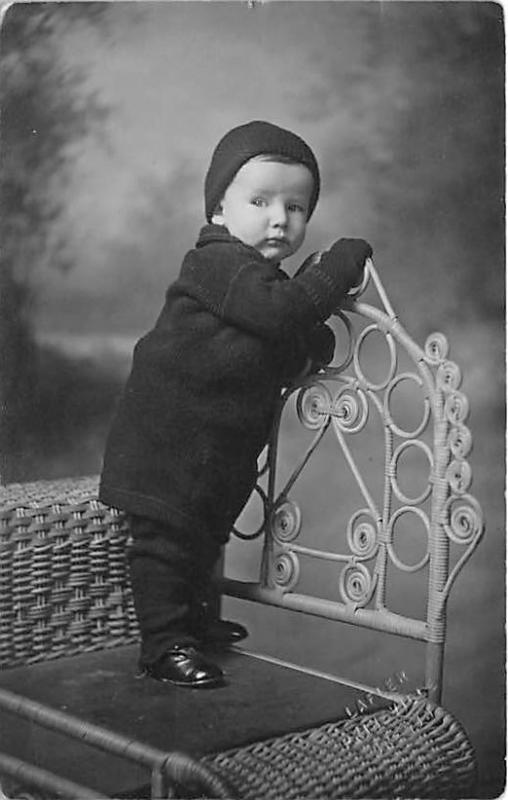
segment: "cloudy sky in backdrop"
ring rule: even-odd
[[[98,28],[76,21],[61,40],[62,63],[83,69],[83,91],[93,91],[110,112],[99,137],[89,136],[75,147],[72,178],[67,191],[65,228],[73,250],[73,266],[64,277],[52,269],[41,275],[41,327],[141,331],[154,320],[168,282],[176,276],[183,254],[194,242],[203,220],[203,178],[215,143],[231,127],[252,119],[267,119],[299,132],[314,148],[323,172],[323,191],[301,255],[327,245],[341,235],[370,237],[389,273],[398,251],[384,242],[380,226],[379,185],[400,160],[397,141],[409,119],[417,135],[422,98],[434,109],[435,125],[428,126],[429,154],[417,140],[410,158],[433,179],[442,166],[457,172],[463,169],[463,149],[453,156],[453,123],[447,124],[447,95],[440,96],[440,58],[476,33],[484,3],[271,1],[249,5],[241,0],[222,2],[138,2],[106,4],[105,24]],[[467,93],[475,89],[473,79],[463,91],[473,126],[482,112],[478,92],[471,103]],[[421,87],[410,66],[429,63]],[[404,192],[419,191],[410,171]],[[453,80],[461,92],[459,68]],[[429,85],[437,96],[428,100]],[[398,262],[394,274],[406,266]]]
[[[109,150],[91,151],[89,141],[82,150],[80,164],[86,176],[86,184],[75,198],[75,212],[80,208],[91,222],[95,219],[103,233],[117,233],[125,223],[125,210],[140,203],[143,188],[151,180],[172,182],[186,167],[198,184],[194,207],[202,203],[200,183],[214,145],[227,129],[250,119],[269,119],[296,129],[309,139],[322,156],[337,137],[346,118],[349,137],[353,136],[348,103],[340,100],[345,87],[334,78],[366,67],[367,34],[374,24],[382,34],[385,5],[332,2],[271,2],[248,7],[247,2],[226,2],[117,3],[109,6],[109,26],[104,35],[81,25],[62,42],[64,55],[69,62],[85,64],[89,84],[100,93],[100,99],[112,109],[107,128]],[[395,89],[394,80],[403,80],[391,71],[389,93]],[[383,84],[383,76],[378,74],[377,83]]]

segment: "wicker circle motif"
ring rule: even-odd
[[[367,399],[365,394],[360,388],[344,387],[337,394],[333,403],[333,410],[334,422],[343,432],[350,433],[355,433],[361,430],[367,422],[369,409]]]
[[[428,423],[430,414],[430,404],[426,395],[423,399],[424,406],[422,418],[420,422],[413,431],[407,431],[401,428],[394,422],[392,414],[390,410],[390,403],[392,399],[392,395],[395,388],[404,381],[413,381],[421,390],[422,386],[422,380],[417,374],[405,372],[398,375],[390,382],[386,390],[384,401],[384,413],[386,421],[390,429],[396,434],[402,438],[409,438],[418,437],[425,429]]]
[[[297,402],[297,413],[300,421],[308,430],[316,430],[322,428],[329,418],[332,403],[330,394],[327,388],[321,383],[317,383],[301,390],[298,395]]]
[[[270,526],[271,532],[276,541],[283,545],[296,539],[300,532],[301,526],[301,512],[299,506],[294,502],[289,500],[285,500],[273,509],[270,521]]]
[[[449,346],[448,341],[445,335],[439,332],[434,332],[427,337],[424,348],[425,354],[428,360],[432,364],[438,364],[444,360],[447,356],[449,351]]]
[[[347,529],[347,541],[351,551],[358,559],[367,560],[372,558],[377,552],[379,546],[377,524],[371,519],[365,519],[359,521],[362,516],[370,516],[371,512],[367,509],[361,509],[353,515],[349,521]]]
[[[356,373],[362,385],[367,388],[374,391],[386,388],[395,375],[397,364],[397,359],[396,346],[392,335],[388,332],[382,331],[377,324],[371,324],[364,328],[358,337],[353,358]],[[389,364],[386,376],[382,381],[375,382],[368,379],[362,369],[360,363],[360,355],[362,346],[368,336],[375,333],[383,335],[388,348]]]
[[[477,500],[473,497],[469,495],[464,495],[460,497],[450,497],[447,502],[444,509],[444,527],[447,534],[452,541],[461,545],[467,545],[473,542],[481,533],[483,529],[483,515],[482,510]]]
[[[472,446],[472,436],[470,431],[464,424],[459,424],[451,429],[448,440],[448,445],[455,458],[464,459],[469,453]]]
[[[427,563],[429,559],[429,553],[428,540],[430,533],[430,524],[427,516],[420,508],[409,506],[402,506],[395,511],[390,520],[388,526],[389,540],[387,549],[391,559],[397,568],[404,572],[412,573],[421,570]],[[395,524],[399,518],[406,514],[412,514],[417,516],[423,523],[427,536],[427,544],[426,551],[421,559],[413,564],[408,564],[403,562],[396,553],[393,541]]]
[[[459,495],[464,494],[470,487],[472,480],[472,471],[468,462],[461,459],[456,459],[450,463],[446,471],[446,478],[453,492]]]
[[[458,390],[462,382],[462,377],[460,369],[456,363],[451,361],[445,361],[439,365],[436,375],[436,383],[438,388],[447,391],[453,391]]]
[[[430,475],[433,464],[432,452],[426,443],[418,439],[411,439],[403,442],[397,447],[393,455],[390,467],[390,480],[394,493],[400,501],[408,505],[418,505],[425,501],[431,492]],[[405,495],[401,490],[397,481],[397,468],[398,462],[403,452],[411,448],[416,448],[422,451],[426,456],[429,463],[429,478],[426,486],[419,496],[411,498]]]
[[[462,424],[466,420],[469,413],[469,405],[467,397],[462,392],[454,391],[447,396],[445,403],[445,413],[448,420],[453,424]]]
[[[368,603],[373,593],[374,585],[370,572],[363,564],[356,563],[346,565],[341,572],[339,580],[339,588],[342,597],[347,604],[352,604],[356,607],[363,607]]]
[[[292,552],[283,552],[278,554],[273,563],[273,576],[275,584],[286,591],[291,591],[297,583],[300,575],[300,565],[297,556]]]

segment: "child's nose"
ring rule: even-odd
[[[272,208],[272,212],[271,219],[273,225],[278,226],[286,226],[288,219],[288,213],[286,207],[283,203],[274,203]]]

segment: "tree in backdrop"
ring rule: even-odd
[[[72,145],[84,136],[99,128],[106,112],[93,95],[83,90],[83,77],[77,69],[68,67],[59,56],[58,39],[74,24],[98,25],[103,19],[103,7],[98,3],[13,4],[7,11],[1,31],[0,68],[1,145],[0,180],[0,337],[1,366],[0,385],[0,477],[3,483],[18,480],[24,473],[24,463],[30,456],[30,440],[40,425],[37,386],[42,366],[31,323],[38,268],[47,263],[58,270],[69,267],[65,236],[57,227],[63,204],[61,188],[65,184],[72,159]]]

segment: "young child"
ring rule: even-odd
[[[196,247],[185,256],[179,277],[168,289],[165,304],[155,326],[135,347],[132,369],[107,441],[100,491],[101,500],[130,514],[131,543],[128,554],[134,601],[141,634],[140,668],[150,677],[187,687],[212,687],[223,683],[223,672],[202,650],[207,644],[235,642],[248,634],[241,625],[212,617],[206,612],[213,570],[234,523],[253,490],[257,477],[257,460],[268,439],[282,388],[296,378],[310,361],[316,368],[331,361],[335,344],[332,330],[323,323],[341,304],[349,289],[361,281],[363,266],[373,250],[361,239],[340,239],[319,260],[290,279],[278,264],[299,249],[319,196],[320,174],[313,152],[299,136],[268,122],[254,121],[230,130],[216,146],[205,180],[205,205],[207,224],[200,232]]]

